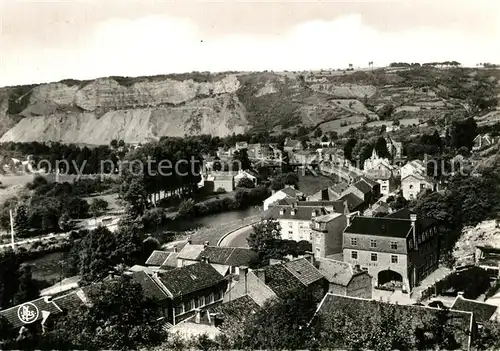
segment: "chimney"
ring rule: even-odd
[[[187,240],[187,244],[190,245],[192,244],[192,239],[190,236]]]
[[[354,271],[356,272],[360,272],[361,270],[359,263],[358,265],[357,263],[354,267]]]
[[[413,239],[416,251],[417,249],[418,251],[418,246],[416,230],[416,225],[417,215],[415,214],[410,214],[411,225],[412,229]]]
[[[207,263],[208,265],[209,261],[209,258],[205,256],[201,256],[201,262]]]
[[[248,267],[246,266],[242,266],[240,267],[239,268],[239,280],[243,285],[244,283],[244,287],[245,295],[247,292],[247,281]]]
[[[465,292],[461,291],[457,293],[457,297],[464,298],[464,293]]]
[[[310,251],[306,251],[304,254],[304,258],[308,260],[310,263],[314,265],[315,261],[314,257],[314,253]]]
[[[204,248],[208,247],[209,245],[209,241],[205,241],[204,244]]]
[[[178,252],[178,248],[177,245],[174,245],[173,250],[174,253],[177,253]]]
[[[201,322],[201,311],[198,307],[195,311],[195,322],[196,324],[200,324]]]

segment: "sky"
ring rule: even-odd
[[[500,0],[474,0],[298,1],[266,1],[124,0],[58,0],[44,1],[0,0],[0,86],[56,81],[69,78],[86,79],[115,75],[133,76],[202,71],[308,70],[313,69],[345,68],[351,63],[356,67],[367,67],[370,60],[379,68],[395,61],[420,62],[455,60],[467,66],[474,66],[480,62],[500,63]]]

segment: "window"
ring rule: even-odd
[[[309,235],[310,241],[313,241],[313,236],[311,232]]]
[[[396,255],[391,255],[391,263],[398,263],[398,256]]]
[[[391,242],[391,249],[396,250],[398,248],[397,243],[398,242],[392,241]]]
[[[420,190],[425,189],[425,184],[420,184],[420,189],[422,189]]]
[[[214,299],[214,295],[212,293],[208,295],[206,299],[207,300],[207,304],[209,304],[213,303]]]
[[[200,307],[199,300],[200,299],[194,299],[194,307],[196,308]]]
[[[377,253],[371,253],[371,261],[375,262],[378,261],[378,257]]]
[[[221,299],[222,297],[222,293],[219,291],[218,291],[214,293],[214,300],[216,301]]]
[[[204,296],[200,296],[198,299],[199,305],[199,307],[201,307],[205,305],[205,298]]]
[[[351,238],[351,245],[353,246],[357,246],[357,238]]]
[[[320,225],[317,221],[315,224],[315,228],[319,230],[320,229]]]
[[[387,186],[382,186],[382,190],[387,190]]]
[[[377,241],[372,239],[371,241],[370,239],[370,247],[372,248],[376,248],[377,246]]]
[[[320,248],[316,248],[316,252],[320,253],[318,252],[320,252]]]
[[[351,251],[351,258],[355,260],[359,259],[358,258],[358,252],[356,251]]]
[[[186,310],[186,312],[192,310],[193,308],[193,300],[189,300],[186,304],[185,308]]]
[[[368,268],[366,267],[362,267],[360,268],[364,271],[368,271]]]
[[[183,308],[182,304],[179,304],[175,306],[175,315],[179,315],[183,313]]]
[[[413,185],[411,183],[409,186],[409,189],[413,189]]]

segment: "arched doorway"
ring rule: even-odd
[[[396,286],[402,284],[403,280],[403,279],[402,275],[394,271],[390,270],[383,270],[378,273],[378,284],[379,286],[391,283]]]

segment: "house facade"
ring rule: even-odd
[[[297,200],[301,199],[303,197],[303,193],[297,190],[292,186],[284,186],[286,187],[276,192],[266,199],[265,199],[263,203],[263,207],[264,211],[270,209],[268,208],[273,206],[272,205],[277,203],[280,200],[287,198]]]
[[[428,219],[417,219],[416,215],[410,213],[406,208],[385,217],[353,217],[344,233],[343,252],[344,261],[354,265],[358,265],[372,276],[374,285],[392,288],[400,288],[404,291],[408,292],[430,273],[436,269],[439,261],[439,236],[436,222]]]
[[[359,266],[355,266],[345,262],[324,258],[315,258],[315,265],[328,282],[328,293],[331,293],[339,295],[372,299],[372,278],[367,271],[361,270]]]
[[[342,253],[343,249],[343,232],[347,225],[347,218],[345,214],[339,213],[331,213],[325,215],[312,217],[310,225],[312,249],[315,257],[325,258],[330,255],[335,254]]]
[[[238,175],[237,173],[234,177],[234,182],[235,186],[237,186],[240,180],[245,178],[249,179],[253,182],[254,186],[257,186],[258,180],[257,175],[250,171],[239,170]]]
[[[312,241],[312,234],[311,223],[313,218],[327,214],[327,212],[324,208],[306,207],[299,207],[294,204],[290,206],[280,205],[274,206],[268,215],[268,218],[272,218],[277,220],[281,227],[281,238],[284,240],[292,240],[299,241],[306,240],[310,242]]]
[[[418,195],[423,191],[428,190],[434,191],[436,186],[433,180],[429,177],[422,175],[418,173],[414,173],[402,178],[401,182],[402,194],[403,197],[408,200],[412,200],[416,199]]]

